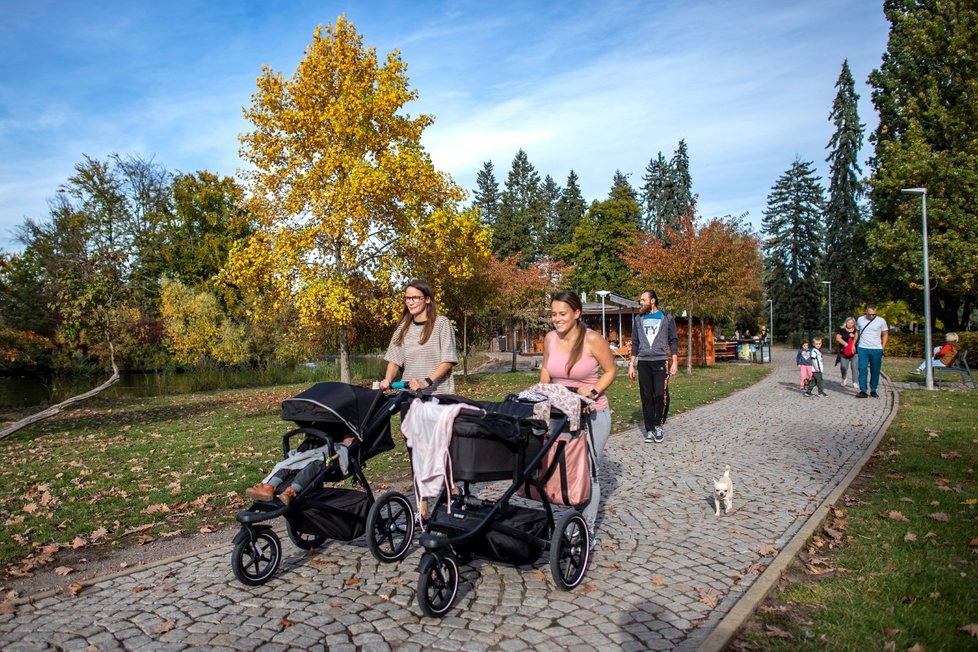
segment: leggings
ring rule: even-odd
[[[601,490],[597,475],[600,471],[600,465],[603,458],[603,452],[609,438],[611,429],[611,410],[607,408],[601,411],[589,413],[591,427],[592,439],[594,445],[592,451],[597,467],[595,475],[592,479],[592,486],[591,499],[583,511],[583,515],[593,535],[595,528],[595,522],[599,506]]]

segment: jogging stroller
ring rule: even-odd
[[[570,591],[582,582],[588,566],[590,554],[588,526],[582,514],[574,509],[566,509],[555,524],[554,511],[535,472],[569,421],[563,413],[553,409],[549,426],[545,421],[532,419],[534,405],[511,398],[499,403],[469,401],[463,398],[439,396],[439,401],[465,401],[479,410],[463,409],[454,420],[449,450],[454,480],[462,483],[464,489],[455,496],[443,496],[436,503],[419,541],[424,550],[419,565],[417,596],[422,613],[441,618],[451,609],[459,588],[459,566],[476,557],[519,566],[536,562],[549,549],[551,571],[558,588]],[[505,480],[511,481],[498,500],[482,500],[471,494],[471,483]],[[542,510],[513,504],[510,499],[527,483],[537,488]]]
[[[380,391],[337,382],[323,382],[315,385],[294,397],[283,401],[281,417],[298,425],[283,436],[283,457],[327,446],[329,464],[319,463],[319,472],[287,506],[277,497],[270,500],[258,500],[236,516],[242,527],[234,538],[231,565],[237,579],[246,585],[258,585],[268,581],[278,568],[282,555],[281,541],[269,523],[280,516],[285,519],[288,535],[295,545],[304,550],[316,549],[330,539],[350,541],[370,531],[366,545],[379,561],[390,562],[400,560],[407,554],[414,535],[415,523],[413,505],[404,495],[396,491],[388,492],[376,501],[364,473],[366,460],[394,448],[390,424],[391,416],[411,394],[407,392],[386,395]],[[354,440],[347,446],[347,468],[344,474],[336,446],[351,434]],[[363,490],[322,486],[327,482],[335,483],[349,478]]]

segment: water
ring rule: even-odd
[[[118,382],[98,396],[127,398],[172,395],[203,391],[300,383],[313,383],[340,379],[338,361],[334,358],[320,362],[295,365],[278,365],[255,369],[207,369],[190,372],[178,372],[122,373]],[[100,376],[56,376],[46,379],[26,377],[0,377],[0,409],[19,408],[54,404],[97,387],[108,378],[108,374]],[[386,363],[380,356],[351,356],[351,375],[353,383],[367,383],[382,378],[386,369]]]

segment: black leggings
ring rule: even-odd
[[[664,426],[668,413],[669,399],[667,361],[649,361],[637,360],[637,373],[639,381],[644,423],[646,431],[654,430],[655,426]]]

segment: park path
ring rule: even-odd
[[[777,570],[797,549],[861,467],[892,417],[896,392],[884,378],[880,399],[855,400],[851,389],[829,381],[827,398],[804,398],[798,390],[794,351],[774,350],[772,374],[760,382],[725,399],[669,419],[664,444],[644,443],[637,428],[616,434],[610,440],[602,467],[602,507],[598,535],[600,542],[584,585],[573,592],[558,591],[550,578],[546,555],[534,568],[514,568],[482,561],[463,567],[463,583],[454,609],[443,619],[423,618],[415,600],[418,549],[400,564],[382,565],[371,558],[362,541],[329,544],[308,556],[283,538],[285,561],[276,576],[264,586],[246,587],[236,581],[229,566],[230,548],[198,550],[132,572],[94,580],[73,596],[62,592],[37,595],[0,616],[0,648],[7,650],[377,650],[719,650],[777,577]],[[711,481],[726,464],[730,464],[735,484],[735,507],[729,515],[714,517]],[[673,392],[682,392],[682,375],[673,382]]]

